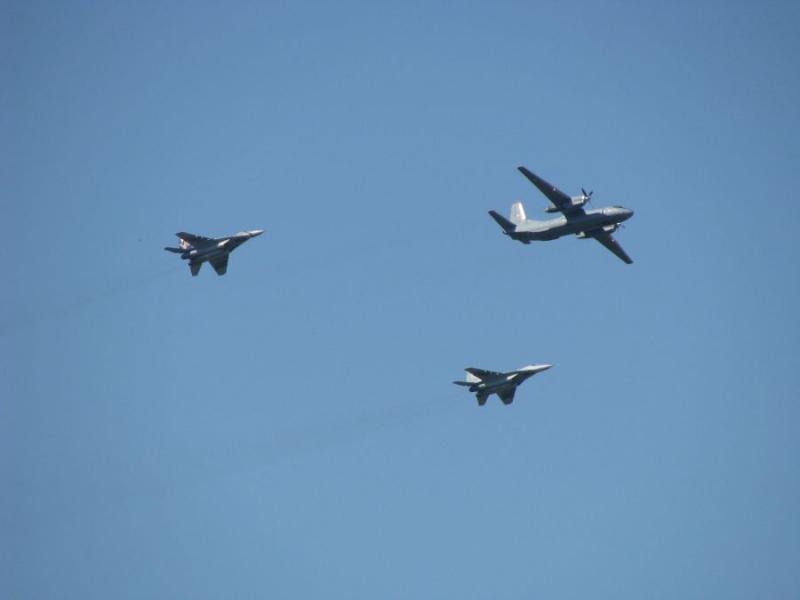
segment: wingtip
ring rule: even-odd
[[[527,179],[533,183],[538,185],[538,181],[540,178],[528,168],[524,166],[519,166],[518,171]]]

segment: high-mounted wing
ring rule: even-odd
[[[579,206],[573,206],[572,200],[568,195],[561,191],[556,187],[530,171],[525,166],[521,166],[517,169],[544,194],[558,210],[562,211],[566,215],[584,214],[583,209]]]
[[[464,370],[482,380],[502,375],[502,373],[476,368],[469,367]]]
[[[208,245],[215,242],[215,239],[184,232],[179,232],[175,234],[179,239],[184,240],[194,246],[201,246]]]
[[[513,401],[516,390],[516,386],[506,390],[498,393],[498,395],[503,403],[506,405],[510,405]]]
[[[211,259],[209,261],[216,272],[220,276],[226,273],[227,269],[229,254],[225,254],[222,256],[217,258]]]
[[[628,265],[633,263],[633,261],[626,253],[612,235],[601,229],[600,230],[590,231],[586,232],[586,235],[594,238]]]

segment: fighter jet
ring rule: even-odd
[[[465,369],[466,381],[453,381],[457,385],[468,387],[470,392],[476,393],[478,405],[483,406],[491,394],[497,394],[505,405],[509,405],[513,402],[515,393],[518,386],[529,378],[552,367],[548,363],[538,365],[530,365],[508,372],[496,372],[471,367]]]
[[[224,275],[227,269],[229,254],[246,241],[262,234],[264,230],[254,230],[237,233],[231,236],[219,238],[210,238],[183,232],[175,233],[179,240],[179,248],[165,247],[165,250],[181,255],[182,259],[188,260],[192,276],[197,276],[204,261],[208,261],[219,276]]]
[[[627,264],[633,262],[611,234],[625,221],[633,215],[633,211],[620,206],[616,206],[587,210],[582,207],[591,200],[592,192],[586,192],[582,187],[580,196],[570,197],[523,166],[518,170],[533,183],[553,204],[544,210],[548,213],[561,212],[563,216],[554,219],[539,221],[527,219],[522,202],[513,203],[509,221],[495,211],[488,211],[493,219],[502,227],[505,234],[514,239],[526,244],[532,241],[543,241],[556,239],[566,235],[574,234],[580,239],[594,238]]]

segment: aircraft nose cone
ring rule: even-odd
[[[624,216],[625,220],[626,220],[633,216],[634,212],[633,210],[629,209],[625,209]]]
[[[549,364],[542,364],[544,365],[539,365],[539,372],[542,372],[552,368],[553,365]]]
[[[249,233],[251,237],[255,237],[260,235],[265,231],[263,230],[251,230]]]

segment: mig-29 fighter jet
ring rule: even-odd
[[[165,250],[175,253],[180,254],[182,259],[188,260],[192,276],[197,276],[202,265],[206,260],[210,263],[218,275],[224,275],[227,269],[229,254],[240,245],[252,238],[262,234],[264,230],[253,230],[238,233],[231,236],[219,238],[210,238],[182,232],[176,234],[180,241],[178,248],[165,247]]]
[[[566,235],[574,234],[580,239],[594,238],[627,264],[633,262],[612,235],[621,224],[633,215],[632,210],[619,206],[613,206],[588,210],[584,210],[584,206],[591,198],[592,193],[581,189],[582,194],[572,198],[524,167],[519,167],[519,171],[535,185],[553,204],[544,210],[548,213],[561,212],[563,216],[545,221],[528,220],[521,202],[513,203],[509,221],[495,211],[489,211],[490,216],[503,228],[505,234],[514,239],[527,244],[533,241],[543,241],[556,239]]]
[[[471,367],[465,369],[466,381],[453,381],[457,385],[468,387],[470,392],[475,392],[479,406],[484,406],[490,394],[497,394],[505,405],[509,405],[513,402],[516,388],[527,379],[543,371],[550,369],[553,365],[545,364],[529,365],[510,372],[495,372]]]

